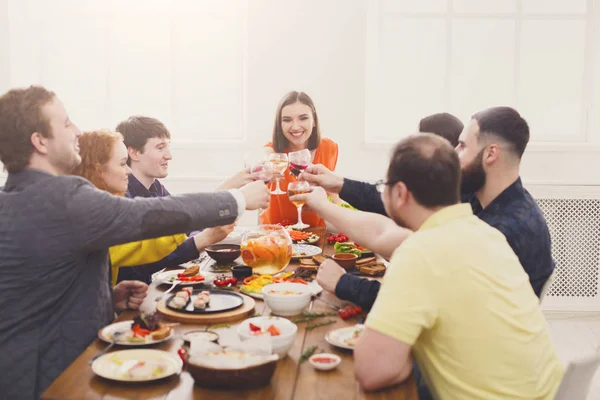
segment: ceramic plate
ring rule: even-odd
[[[215,274],[207,271],[203,271],[200,273],[205,279],[200,282],[182,282],[177,279],[178,274],[182,273],[182,269],[166,271],[156,276],[155,280],[160,281],[165,284],[170,285],[176,282],[182,286],[189,286],[201,284],[209,284],[215,279]]]
[[[292,246],[293,252],[292,259],[296,259],[315,256],[322,253],[322,249],[316,246],[304,244],[293,244]]]
[[[128,320],[126,321],[118,322],[107,326],[101,329],[98,334],[98,338],[103,341],[111,344],[113,340],[113,334],[116,332],[126,332],[125,335],[120,336],[117,341],[116,344],[124,346],[133,346],[131,347],[144,346],[159,343],[169,340],[174,336],[174,331],[172,328],[169,335],[165,338],[157,340],[153,340],[148,336],[144,338],[145,342],[132,342],[127,339],[133,336],[131,330],[134,320]]]
[[[148,349],[136,349],[132,350],[124,350],[107,353],[95,360],[92,364],[92,369],[95,374],[101,377],[112,380],[124,382],[144,382],[157,380],[181,373],[183,364],[181,360],[176,354],[158,350]]]
[[[198,309],[194,308],[193,303],[200,292],[205,290],[199,289],[194,291],[187,305],[182,309],[177,309],[169,306],[169,302],[176,294],[169,295],[166,300],[166,306],[171,310],[178,312],[189,314],[208,314],[229,311],[240,307],[244,304],[244,300],[242,296],[234,292],[219,290],[206,290],[210,292],[210,301],[204,309]]]
[[[325,338],[328,343],[334,346],[345,349],[353,350],[355,345],[352,339],[356,335],[360,333],[365,330],[365,325],[356,325],[350,327],[342,328],[331,331],[326,334]]]
[[[312,287],[313,293],[316,295],[322,292],[324,290],[323,289],[315,280],[308,283],[308,285]],[[240,291],[242,293],[247,296],[262,300],[264,300],[262,293],[256,293],[250,292],[252,293]]]

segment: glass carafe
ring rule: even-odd
[[[259,225],[257,228],[247,231],[242,238],[241,245],[241,255],[244,263],[252,268],[254,273],[263,274],[274,274],[286,268],[290,261],[292,256],[292,240],[285,228],[279,225]]]

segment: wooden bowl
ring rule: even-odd
[[[277,360],[268,361],[262,364],[240,369],[216,369],[197,365],[190,363],[186,356],[185,364],[188,371],[194,379],[196,385],[207,388],[245,389],[261,387],[269,384],[276,368]]]
[[[218,263],[221,264],[230,264],[240,256],[241,252],[240,245],[228,244],[217,244],[208,247],[205,249],[208,255]]]
[[[338,263],[341,267],[347,270],[352,268],[355,267],[358,256],[356,254],[348,253],[337,253],[332,256],[332,259]]]

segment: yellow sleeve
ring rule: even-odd
[[[437,279],[432,272],[424,255],[410,238],[394,252],[376,300],[366,322],[366,326],[378,332],[394,338],[412,346],[423,330],[433,327],[437,318],[439,306],[436,299]]]
[[[110,247],[109,252],[112,271],[113,285],[117,283],[118,269],[122,267],[129,267],[151,263],[158,261],[171,253],[182,243],[188,238],[185,234],[177,234],[179,235],[168,236],[127,243]]]

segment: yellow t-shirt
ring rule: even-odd
[[[445,208],[431,216],[414,235],[410,237],[394,252],[390,266],[366,323],[369,328],[410,345],[428,387],[435,399],[529,399],[552,399],[561,381],[564,371],[549,337],[545,320],[526,273],[502,233],[474,216],[468,203]]]

